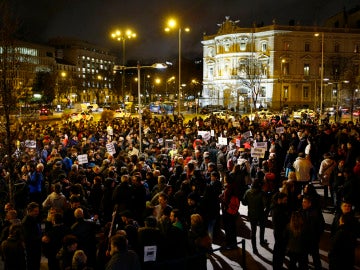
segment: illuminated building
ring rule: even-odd
[[[202,42],[203,46],[203,86],[202,105],[212,104],[221,105],[241,111],[250,111],[250,105],[256,99],[256,108],[262,106],[277,110],[287,107],[297,107],[308,106],[312,108],[319,108],[322,100],[323,107],[336,105],[341,106],[351,106],[354,99],[354,94],[359,87],[360,39],[360,28],[343,28],[336,24],[331,27],[301,26],[292,21],[287,25],[279,25],[274,21],[272,25],[241,28],[238,21],[233,21],[227,16],[225,21],[219,25],[218,32],[214,35],[205,35]],[[251,93],[255,90],[259,95],[251,97]],[[323,69],[323,78],[321,82],[321,73]]]

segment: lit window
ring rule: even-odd
[[[289,86],[284,86],[283,91],[284,89],[284,98],[287,99],[288,99],[289,91]]]
[[[305,76],[309,76],[310,74],[310,65],[308,64],[304,64],[304,74]]]

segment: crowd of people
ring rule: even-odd
[[[359,234],[357,218],[360,211],[360,124],[351,122],[318,125],[311,122],[301,123],[282,117],[273,121],[258,123],[245,117],[230,121],[213,117],[205,121],[199,116],[187,121],[182,116],[167,116],[143,118],[140,138],[138,119],[132,118],[93,122],[80,121],[72,123],[24,123],[17,127],[19,143],[12,156],[13,172],[9,171],[9,157],[2,152],[1,186],[6,192],[11,180],[14,185],[14,199],[5,205],[2,223],[1,246],[5,269],[40,269],[41,255],[47,256],[49,269],[170,269],[206,269],[207,257],[213,242],[222,239],[219,245],[226,249],[237,249],[237,222],[240,203],[248,207],[248,217],[251,227],[251,242],[254,255],[258,253],[257,244],[268,245],[264,232],[270,215],[274,232],[273,269],[282,269],[286,257],[289,257],[289,269],[308,269],[308,255],[312,256],[315,269],[321,269],[319,242],[325,226],[322,210],[328,208],[335,213],[331,231],[332,245],[328,256],[330,269],[352,269],[355,257],[356,239]],[[321,200],[312,183],[319,180],[324,189],[324,200]],[[263,155],[256,155],[253,150],[261,144]],[[256,240],[257,226],[260,231],[260,240]],[[221,239],[221,227],[226,234]]]

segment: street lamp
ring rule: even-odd
[[[180,115],[180,106],[181,86],[181,37],[182,29],[175,19],[169,19],[167,23],[167,27],[165,29],[166,32],[170,32],[173,29],[178,29],[178,58],[179,66],[178,87],[178,114]],[[189,32],[190,30],[190,28],[186,27],[187,28],[183,28],[183,29],[185,32]]]
[[[130,40],[131,39],[136,38],[137,34],[131,30],[129,29],[125,31],[124,32],[120,30],[115,30],[115,31],[111,33],[111,38],[116,40],[120,42],[122,42],[122,66],[125,66],[125,50],[126,40]],[[124,102],[124,90],[125,78],[125,74],[124,69],[122,73],[121,93]]]
[[[137,66],[130,67],[124,66],[114,66],[114,71],[118,70],[137,69],[137,76],[138,96],[138,107],[139,127],[139,151],[141,154],[142,148],[142,130],[141,132],[142,126],[142,119],[141,100],[141,83],[140,70],[143,69],[147,68],[158,69],[163,69],[167,68],[167,65],[163,63],[156,63],[149,66],[141,66],[139,62],[138,61]]]
[[[324,70],[324,32],[321,32],[321,69],[320,78],[321,82],[320,87],[320,112],[319,110],[320,115],[319,120],[319,124],[321,124],[321,119],[323,108],[323,88]],[[318,37],[319,35],[319,33],[316,33],[315,36]]]
[[[175,76],[173,76],[169,78],[166,80],[166,95],[168,98],[168,84],[169,84],[173,81],[175,80]]]

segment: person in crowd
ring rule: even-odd
[[[222,192],[222,184],[220,180],[220,176],[218,172],[215,171],[211,173],[211,181],[206,188],[203,196],[200,200],[200,210],[204,218],[204,221],[207,226],[209,234],[212,239],[214,238],[214,229],[217,222],[219,222],[220,214],[220,196]]]
[[[9,230],[9,234],[8,238],[1,243],[1,251],[2,259],[4,262],[4,269],[8,270],[27,269],[27,258],[25,245],[23,235],[22,233],[23,229],[21,224],[15,224],[10,226]]]
[[[330,153],[327,153],[323,155],[324,159],[321,162],[319,172],[319,176],[321,183],[324,187],[324,198],[325,204],[326,206],[329,202],[328,203],[329,197],[329,190],[330,192],[330,201],[333,202],[334,194],[333,187],[333,173],[334,169],[337,165],[336,161],[333,159]],[[334,206],[335,205],[331,202],[330,206]]]
[[[127,240],[125,236],[117,235],[111,236],[110,245],[111,246],[110,253],[111,258],[104,269],[106,270],[115,270],[120,269],[137,270],[141,270],[141,264],[138,256],[133,250],[129,250]]]
[[[313,166],[310,160],[306,158],[304,152],[299,152],[297,157],[293,164],[293,166],[295,170],[296,175],[295,190],[297,194],[300,194],[303,187],[311,181]]]
[[[302,200],[302,208],[301,212],[304,218],[304,232],[306,235],[307,240],[306,247],[308,254],[312,256],[314,267],[316,270],[320,270],[322,269],[319,251],[319,247],[320,239],[324,231],[325,227],[325,221],[322,212],[316,207],[312,206],[313,198],[310,196],[305,195]]]
[[[42,249],[41,240],[42,234],[40,222],[40,208],[39,204],[35,202],[28,203],[26,216],[23,218],[22,223],[24,235],[24,240],[26,249],[27,259],[27,270],[36,270],[40,269],[41,253],[41,247]]]
[[[287,204],[287,200],[288,198],[286,193],[279,192],[274,195],[273,201],[272,212],[272,218],[274,239],[275,241],[273,249],[273,269],[278,270],[282,269],[285,258],[286,250],[287,240],[284,233],[290,221],[291,213]]]
[[[189,230],[188,234],[189,248],[189,254],[190,258],[187,264],[187,269],[200,270],[206,270],[207,268],[206,256],[206,252],[210,251],[212,242],[210,237],[204,224],[202,216],[199,214],[192,214],[191,217],[191,221]]]
[[[44,166],[42,163],[34,164],[31,163],[31,169],[30,176],[28,180],[29,192],[29,202],[35,202],[39,204],[39,206],[42,202],[42,195],[44,183],[44,176],[43,174]]]
[[[136,249],[138,255],[142,266],[142,270],[148,269],[148,270],[152,269],[156,269],[156,263],[162,262],[164,258],[164,253],[166,252],[165,239],[158,226],[156,218],[153,216],[146,217],[144,222],[145,226],[138,228],[138,236],[137,234],[138,243]],[[170,249],[172,250],[167,250],[172,254],[176,254],[176,250]],[[149,256],[148,251],[153,250],[153,256]]]
[[[298,211],[294,211],[291,215],[290,221],[285,232],[285,236],[287,240],[287,245],[286,247],[290,262],[289,269],[297,269],[304,270],[308,269],[307,246],[307,242],[309,239],[305,232],[305,221],[303,215]]]
[[[240,205],[240,198],[238,198],[238,194],[235,188],[236,183],[234,178],[227,175],[224,180],[225,180],[225,188],[223,192],[220,196],[222,219],[223,224],[225,233],[225,245],[226,249],[237,249],[237,232],[236,223],[238,216],[238,209],[236,209],[236,205],[234,208],[230,208],[231,200],[235,201],[238,200],[238,208]]]
[[[267,245],[267,241],[265,238],[265,223],[267,218],[265,215],[265,211],[267,200],[266,195],[262,189],[262,181],[259,179],[255,179],[250,189],[245,192],[242,202],[245,206],[248,206],[248,218],[250,222],[251,230],[251,241],[254,254],[258,254],[257,244],[256,237],[257,229],[258,225],[260,229],[260,245],[263,246]]]
[[[57,183],[52,186],[53,191],[47,197],[43,202],[42,205],[44,209],[54,208],[63,211],[66,209],[67,205],[67,199],[63,193],[62,192],[62,187],[60,183]]]
[[[328,253],[329,265],[329,270],[342,269],[354,269],[356,242],[357,237],[352,227],[353,223],[353,217],[349,211],[348,213],[342,214],[338,220],[337,231],[332,235],[331,240],[331,246]]]
[[[78,240],[75,235],[69,234],[63,238],[62,245],[56,256],[56,258],[58,261],[59,269],[62,270],[66,270],[72,267],[72,262],[74,254],[77,249],[78,245]]]
[[[96,252],[96,242],[97,244],[96,235],[98,229],[96,224],[96,220],[92,221],[88,221],[84,219],[84,212],[82,208],[77,208],[74,212],[76,222],[71,226],[71,233],[78,238],[78,247],[84,251],[88,257],[88,262],[89,266],[95,266]]]
[[[88,267],[87,264],[87,257],[84,251],[82,250],[76,250],[74,253],[72,260],[72,265],[71,270],[92,270],[93,268]]]
[[[63,223],[63,217],[61,213],[55,213],[51,221],[52,222],[52,226],[44,231],[42,238],[42,244],[43,254],[48,260],[48,266],[49,270],[59,270],[59,265],[56,256],[59,250],[61,249],[63,240],[66,235],[70,234],[70,229],[66,227]]]

